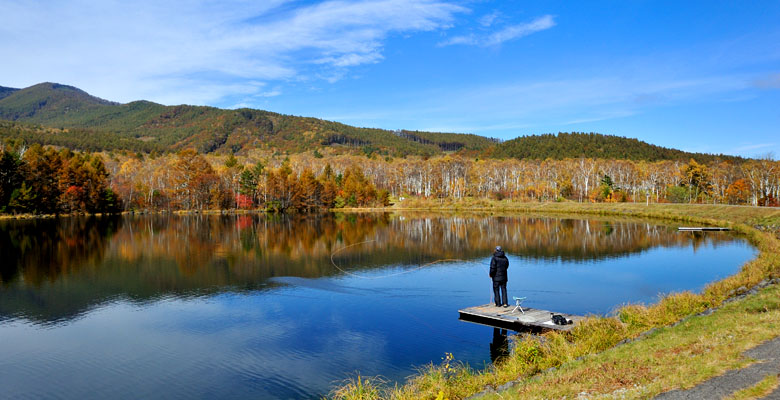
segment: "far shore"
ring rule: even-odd
[[[780,219],[780,208],[755,206],[715,204],[679,203],[632,203],[554,202],[529,202],[467,198],[463,200],[411,198],[404,201],[395,201],[392,205],[385,207],[350,207],[329,209],[323,211],[340,213],[391,212],[487,212],[549,214],[590,214],[658,218],[673,220],[679,220],[691,215],[722,216],[724,212],[728,215],[758,215]],[[0,220],[15,220],[48,219],[64,217],[123,215],[228,215],[275,214],[265,209],[206,209],[204,210],[128,210],[117,213],[74,213],[52,214],[0,214]],[[761,224],[764,230],[780,230],[780,221],[775,224]],[[309,214],[303,213],[294,213],[293,215],[304,216]],[[690,215],[686,210],[697,211]],[[659,212],[671,214],[659,216]]]

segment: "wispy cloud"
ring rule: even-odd
[[[467,87],[430,89],[416,93],[413,100],[390,99],[361,114],[347,115],[334,113],[325,117],[361,126],[376,126],[390,129],[399,128],[475,133],[482,135],[509,138],[518,136],[524,130],[538,133],[538,129],[587,129],[596,122],[619,119],[640,115],[651,109],[718,99],[749,88],[749,81],[745,75],[719,75],[688,77],[660,74],[651,68],[644,72],[636,71],[634,75],[619,77],[608,72],[601,76],[564,79],[533,80],[477,85]]]
[[[134,2],[83,0],[73,2],[0,0],[4,15],[8,16],[0,26],[0,53],[15,55],[0,63],[0,75],[6,84],[27,85],[50,80],[76,85],[99,96],[120,101],[128,101],[143,98],[165,103],[182,103],[211,104],[226,96],[261,94],[262,86],[250,82],[316,79],[320,76],[335,77],[344,75],[347,68],[382,61],[384,40],[395,34],[403,35],[449,28],[456,14],[469,10],[442,0],[334,0],[303,6],[288,0],[249,1],[235,0],[216,2],[202,0],[161,2],[149,0]]]
[[[762,143],[760,144],[750,144],[741,146],[733,149],[735,153],[736,152],[740,152],[741,153],[756,150],[769,148],[773,147],[777,145],[777,143]]]
[[[326,57],[316,61],[317,63],[328,64],[338,67],[349,67],[363,64],[376,63],[382,60],[383,56],[378,52],[377,52],[363,54],[355,53],[346,54],[335,57]]]
[[[456,36],[440,43],[439,46],[458,45],[472,45],[486,47],[499,45],[505,42],[527,36],[537,32],[549,29],[556,25],[553,15],[545,15],[527,23],[509,26],[492,33],[479,35],[473,34],[462,36]]]
[[[763,89],[780,89],[780,73],[776,73],[757,79],[753,80],[753,85],[758,88]]]
[[[478,19],[478,23],[482,26],[485,27],[489,27],[495,22],[499,15],[498,11],[494,11],[494,12],[484,15]]]

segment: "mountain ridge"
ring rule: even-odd
[[[636,139],[593,133],[566,133],[522,136],[503,142],[499,140],[472,134],[362,128],[316,118],[286,115],[263,110],[244,108],[231,110],[205,106],[179,105],[168,106],[145,100],[139,100],[123,104],[99,98],[73,86],[45,82],[22,89],[0,87],[0,119],[12,122],[0,124],[0,137],[21,139],[42,144],[51,144],[92,151],[111,150],[125,150],[141,152],[165,152],[193,148],[203,153],[238,153],[256,148],[295,153],[328,148],[330,152],[349,152],[401,157],[410,155],[421,156],[455,153],[472,157],[554,159],[582,157],[628,159],[653,161],[663,159],[710,161],[717,159],[738,160],[742,158],[732,156],[691,153],[650,144]]]

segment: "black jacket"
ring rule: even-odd
[[[496,251],[493,255],[490,266],[490,276],[494,281],[501,282],[507,282],[508,280],[507,271],[509,264],[508,260],[505,255],[503,251]]]

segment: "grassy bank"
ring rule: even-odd
[[[760,252],[757,257],[744,265],[737,274],[709,285],[700,293],[685,292],[668,295],[652,306],[629,305],[619,309],[615,317],[589,317],[569,333],[550,332],[539,336],[526,336],[515,340],[513,353],[506,361],[482,371],[476,371],[454,360],[438,365],[431,364],[402,386],[388,387],[379,380],[359,378],[346,383],[332,393],[334,398],[347,399],[392,398],[396,399],[443,398],[462,398],[510,383],[512,387],[502,391],[494,398],[540,398],[575,397],[584,392],[589,396],[610,395],[629,398],[645,398],[673,388],[689,387],[729,369],[745,365],[741,352],[777,335],[780,312],[780,288],[773,284],[758,294],[725,304],[729,300],[780,275],[780,242],[777,237],[777,228],[780,224],[780,209],[715,205],[645,204],[620,203],[598,204],[563,203],[519,203],[478,200],[460,202],[408,200],[394,205],[397,210],[485,211],[527,213],[611,215],[672,220],[689,224],[726,226],[745,236]],[[689,317],[717,307],[717,311],[707,316]]]

